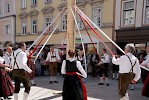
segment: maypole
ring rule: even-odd
[[[72,14],[71,11],[70,7],[72,7],[75,2],[75,0],[67,0],[67,46],[66,50],[68,53],[69,49],[75,49],[75,39],[74,26],[74,19]],[[68,56],[67,54],[67,58],[68,60]]]

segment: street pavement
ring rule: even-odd
[[[34,79],[37,85],[36,86],[32,86],[31,89],[30,94],[28,100],[62,100],[61,92],[63,84],[63,78],[62,76],[58,76],[57,81],[60,83],[50,84],[49,83],[50,77],[48,76],[39,76],[41,77],[37,77]],[[119,100],[118,90],[117,85],[117,80],[113,80],[109,79],[109,82],[110,86],[106,86],[106,85],[101,86],[97,85],[99,82],[99,78],[97,77],[90,77],[90,76],[86,79],[85,80],[85,85],[87,89],[88,100]],[[141,90],[143,86],[143,85],[141,82],[135,85],[135,90],[130,90],[130,86],[129,88],[128,91],[130,99],[131,100],[149,100],[149,98],[143,97],[141,94]],[[23,100],[23,96],[24,88],[21,84],[21,90],[19,94],[19,100]],[[14,100],[13,96],[12,95],[12,100]]]

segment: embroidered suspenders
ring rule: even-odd
[[[16,59],[19,53],[23,51],[21,51],[17,53],[15,57],[14,55],[14,51],[13,53],[14,61],[13,70],[15,65],[16,63],[18,70],[19,68],[19,67],[17,63]]]

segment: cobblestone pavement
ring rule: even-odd
[[[62,100],[61,92],[63,83],[63,77],[59,75],[57,79],[59,83],[51,84],[49,84],[50,77],[48,76],[40,76],[42,77],[37,77],[35,78],[36,86],[32,86],[31,89],[30,94],[28,100]],[[85,79],[85,83],[87,90],[88,100],[119,100],[117,84],[117,80],[109,80],[110,86],[106,86],[106,85],[101,86],[97,85],[99,81],[99,78],[95,77],[87,77],[89,78]],[[128,91],[130,99],[131,100],[149,100],[149,98],[148,98],[141,96],[142,83],[139,83],[135,85],[135,90],[130,90],[130,87]],[[22,87],[20,92],[19,95],[19,100],[23,100],[23,94],[24,88]],[[12,96],[12,100],[14,100],[13,98]]]

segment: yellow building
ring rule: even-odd
[[[29,43],[28,44],[33,42],[45,29],[60,12],[64,7],[67,7],[67,0],[16,0],[16,40],[17,42],[22,41]],[[113,33],[114,35],[113,29],[114,19],[113,21],[114,11],[114,1],[116,0],[77,0],[77,5],[93,22],[98,26],[112,39],[113,39]],[[67,27],[66,28],[67,18],[67,14],[64,14],[60,16],[61,24],[59,25],[51,39],[48,41],[47,45],[60,45],[64,40]],[[91,47],[91,43],[90,39],[89,39],[85,30],[83,26],[83,24],[79,17],[77,15],[77,19],[79,27],[80,28],[84,43],[89,44],[86,46]],[[91,29],[87,26],[89,32],[93,40],[96,45],[98,50],[101,50],[98,48],[102,48],[104,47],[98,38],[94,34]],[[101,37],[107,44],[111,49],[114,46],[98,31]],[[76,38],[79,39],[79,37],[77,34]],[[41,43],[43,44],[44,43],[46,39]]]

